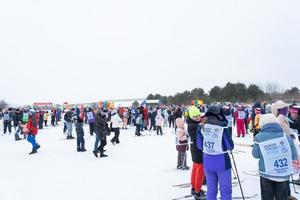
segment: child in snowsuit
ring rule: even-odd
[[[203,161],[207,184],[207,199],[212,200],[216,200],[218,192],[218,183],[220,186],[221,200],[232,200],[232,188],[231,169],[231,165],[230,158],[227,151],[231,151],[234,146],[230,133],[227,127],[227,121],[220,108],[215,106],[211,106],[205,115],[206,119],[202,128],[198,128],[197,133],[197,147],[203,151]]]
[[[236,121],[237,131],[237,136],[240,137],[240,136],[244,137],[246,133],[245,124],[246,112],[245,112],[243,107],[240,105],[239,105],[236,112],[234,114],[234,125]]]
[[[177,140],[176,148],[178,152],[177,166],[177,170],[178,169],[186,170],[190,168],[189,167],[188,168],[186,162],[187,152],[189,147],[188,144],[188,137],[187,133],[184,128],[184,120],[181,118],[177,118],[176,121],[177,130],[176,131],[176,142]]]

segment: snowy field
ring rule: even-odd
[[[15,142],[13,135],[0,136],[0,200],[96,200],[168,200],[190,194],[190,188],[184,188],[172,187],[175,185],[189,182],[191,170],[181,171],[176,169],[177,152],[175,148],[175,136],[170,128],[164,128],[164,136],[157,136],[155,132],[143,131],[144,136],[138,137],[134,136],[134,127],[127,130],[121,130],[120,144],[114,146],[110,143],[106,146],[108,158],[97,158],[92,154],[95,138],[88,135],[88,126],[84,126],[87,152],[77,154],[76,147],[76,140],[65,140],[65,136],[62,132],[62,126],[53,128],[48,128],[39,132],[37,139],[42,147],[36,155],[27,155],[31,150],[31,145],[26,141]],[[257,168],[257,161],[251,157],[251,148],[236,145],[234,153],[245,195],[259,194],[255,199],[260,199],[259,177],[246,175],[242,171],[254,173]],[[247,137],[243,139],[235,138],[235,143],[251,143],[252,137]],[[233,196],[241,196],[239,186],[233,186]],[[188,151],[188,166],[192,165],[190,153]],[[1,124],[1,134],[3,129]]]

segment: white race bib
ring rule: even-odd
[[[208,124],[205,124],[202,132],[203,136],[203,152],[210,155],[216,155],[223,154],[225,153],[222,148],[222,142],[223,132],[224,128],[220,126]]]
[[[245,111],[238,111],[238,119],[245,119],[246,115]]]
[[[263,158],[265,166],[265,172],[262,172],[265,174],[276,177],[284,176],[288,176],[292,174],[292,152],[288,141],[286,137],[284,135],[283,137],[277,138],[267,141],[259,143],[258,144],[260,148]]]
[[[87,115],[88,120],[93,120],[94,118],[93,112],[88,112]]]
[[[228,127],[232,127],[233,119],[232,115],[228,115],[230,116],[225,116],[228,122]]]

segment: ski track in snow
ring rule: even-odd
[[[190,194],[190,188],[181,188],[172,186],[189,182],[191,170],[176,170],[177,154],[175,146],[175,136],[170,128],[164,128],[164,136],[157,136],[155,132],[144,131],[145,137],[134,137],[135,127],[125,130],[121,130],[120,145],[113,145],[109,142],[113,134],[107,138],[108,143],[106,147],[109,157],[96,159],[92,153],[95,137],[89,136],[88,125],[84,126],[87,152],[79,154],[76,150],[76,140],[65,140],[66,135],[62,133],[62,126],[40,130],[36,140],[43,146],[36,155],[27,155],[31,150],[31,145],[24,140],[15,143],[13,134],[0,136],[0,157],[1,161],[0,168],[0,200],[58,200],[65,199],[80,200],[84,199],[91,200],[119,200],[123,199],[130,200],[169,200]],[[245,175],[241,171],[257,171],[257,161],[251,155],[252,148],[236,145],[234,154],[240,177],[245,196],[256,194],[260,194],[259,178]],[[252,137],[238,138],[233,134],[236,143],[252,144]],[[233,196],[241,196],[239,187],[233,187]],[[188,151],[188,166],[192,165],[190,153]],[[259,195],[252,199],[260,199]],[[1,126],[0,134],[4,130]],[[300,199],[300,196],[293,195]],[[72,135],[76,135],[74,130]]]

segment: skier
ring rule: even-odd
[[[300,135],[299,136],[300,130],[300,119],[299,112],[300,108],[295,105],[294,105],[290,108],[289,123],[290,129],[293,134],[297,137],[298,135],[298,138],[294,138],[294,141],[297,140],[296,144],[298,143],[299,145],[299,139]],[[300,179],[296,180],[294,180],[294,184],[300,185]],[[298,162],[299,160],[300,155],[298,153]]]
[[[43,129],[44,115],[44,111],[40,110],[38,116],[39,117],[38,121],[39,129]]]
[[[233,122],[232,109],[228,106],[224,106],[223,109],[224,114],[228,123],[228,129],[230,133],[231,137],[232,135],[232,126]]]
[[[66,124],[67,128],[67,138],[65,139],[74,139],[74,137],[72,135],[73,126],[72,125],[74,116],[76,116],[75,110],[76,109],[72,108],[72,111],[68,110],[67,111],[65,115],[64,116],[64,120]]]
[[[48,121],[49,113],[47,110],[44,114],[44,126],[47,127],[48,127],[47,123]]]
[[[100,153],[100,157],[106,157],[108,156],[103,153],[105,152],[104,147],[105,147],[107,143],[106,138],[109,133],[108,126],[106,121],[106,117],[107,111],[105,110],[99,110],[96,115],[95,122],[95,127],[94,132],[95,130],[96,137],[93,154],[98,158],[98,153]],[[98,148],[99,143],[100,141],[100,145]]]
[[[3,118],[4,130],[4,134],[6,134],[8,128],[8,131],[10,135],[11,133],[11,128],[12,124],[11,123],[12,119],[12,115],[11,112],[7,109],[6,109],[3,114]]]
[[[95,114],[92,109],[93,108],[89,108],[87,114],[86,112],[87,120],[87,121],[89,125],[90,135],[93,136],[95,120]]]
[[[184,121],[182,118],[178,118],[177,120],[176,118],[176,124],[177,128],[176,133],[176,150],[178,151],[177,164],[177,169],[188,170],[189,168],[186,161],[188,148],[189,148],[188,143],[188,135],[184,127]]]
[[[259,126],[259,122],[261,114],[261,108],[257,108],[259,107],[255,108],[255,114],[254,123],[254,127],[252,128],[254,139],[256,135],[261,131],[261,127]]]
[[[122,128],[124,129],[128,129],[128,120],[129,116],[128,109],[125,109],[123,113],[123,120],[122,118],[123,122],[123,127]]]
[[[195,198],[196,200],[199,199],[204,199],[206,195],[204,191],[202,190],[202,186],[205,178],[203,166],[203,154],[201,150],[197,148],[196,144],[196,140],[197,136],[196,137],[198,127],[201,120],[201,114],[198,108],[194,106],[191,106],[188,111],[189,115],[187,119],[188,129],[188,133],[191,139],[190,149],[193,163],[191,178],[191,182],[192,186],[191,193]]]
[[[54,128],[55,124],[56,114],[56,109],[54,108],[52,108],[51,112],[50,116],[51,114],[51,124]]]
[[[77,138],[77,152],[84,152],[86,151],[85,147],[84,132],[83,127],[82,125],[84,121],[83,120],[83,116],[77,116],[74,120],[75,125],[75,129]]]
[[[120,118],[117,110],[115,109],[114,108],[111,112],[111,131],[115,133],[114,137],[111,140],[111,142],[114,146],[116,142],[117,145],[118,144],[120,143],[119,139],[121,123],[122,123],[122,119]]]
[[[244,108],[240,105],[239,105],[236,112],[234,114],[234,125],[236,121],[237,131],[237,137],[241,137],[240,136],[244,137],[246,133],[245,127],[245,123],[246,113],[244,110]]]
[[[157,113],[155,109],[152,110],[151,109],[149,113],[150,117],[150,126],[149,131],[153,130],[152,129],[152,127],[154,131],[156,131],[156,127],[155,120]]]
[[[27,137],[27,141],[32,144],[32,151],[28,154],[31,154],[29,155],[37,153],[37,150],[41,147],[36,141],[36,136],[38,133],[38,114],[34,111],[36,110],[31,109],[29,112],[29,120],[26,127],[26,131],[28,136]]]
[[[142,118],[142,114],[140,114],[136,119],[136,123],[135,121],[136,127],[135,134],[136,136],[140,136],[141,135],[140,131],[142,123],[143,123]]]
[[[22,118],[21,113],[19,108],[17,108],[13,115],[13,124],[15,132],[15,139],[16,141],[21,140],[19,133],[21,133],[21,125],[20,127],[22,120]]]
[[[203,128],[198,128],[197,133],[197,145],[199,149],[203,150],[203,160],[206,178],[207,186],[207,199],[212,200],[216,200],[218,192],[218,182],[220,186],[221,200],[232,200],[232,188],[231,169],[231,165],[230,158],[227,151],[231,151],[234,147],[233,141],[229,130],[227,127],[228,123],[220,108],[215,106],[211,106],[205,114],[206,118]]]
[[[290,136],[285,134],[276,117],[272,114],[264,114],[266,115],[261,115],[259,124],[261,128],[261,133],[256,135],[252,152],[253,157],[260,160],[259,161],[260,187],[261,187],[261,200],[268,200],[272,199],[279,200],[288,199],[289,185],[289,180],[292,173],[292,164],[293,160],[297,160],[297,153],[294,145]]]

